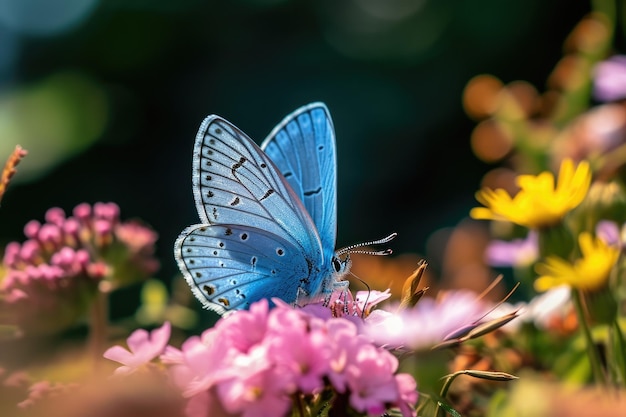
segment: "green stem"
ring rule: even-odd
[[[572,299],[576,312],[579,325],[586,342],[587,351],[591,367],[596,383],[606,386],[607,382],[601,362],[599,353],[593,340],[584,311],[581,295],[579,291],[573,288],[571,292]]]
[[[445,399],[448,391],[453,381],[456,377],[465,373],[465,371],[458,371],[453,374],[447,376],[440,392],[440,398]],[[441,406],[440,400],[438,400],[435,411],[435,416],[438,417],[442,416],[445,413]]]
[[[92,358],[94,370],[98,370],[99,366],[102,361],[102,356],[107,338],[108,318],[108,296],[109,292],[98,289],[94,298],[90,313],[90,330],[88,343]]]
[[[612,371],[611,375],[613,379],[614,386],[618,387],[622,387],[626,386],[626,345],[623,334],[619,325],[617,317],[616,319],[615,317],[609,330],[610,343],[609,344],[610,349],[609,352],[609,362],[612,367]]]

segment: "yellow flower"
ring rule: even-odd
[[[595,290],[601,288],[607,281],[610,273],[618,258],[620,252],[619,248],[610,246],[599,238],[593,238],[589,232],[584,232],[579,235],[579,246],[583,257],[576,260],[573,264],[555,256],[549,256],[544,263],[539,263],[536,267],[536,271],[540,276],[535,282],[534,286],[537,291],[544,291],[564,284],[574,288],[585,290]]]
[[[553,174],[549,172],[543,172],[536,176],[532,175],[520,175],[515,179],[520,190],[513,198],[503,189],[492,190],[485,188],[476,193],[476,199],[487,207],[474,207],[470,213],[471,217],[478,219],[505,220],[530,228],[539,228],[552,226],[558,223],[565,214],[580,204],[586,195],[591,183],[591,171],[588,161],[581,161],[575,169],[572,159],[564,159],[561,165],[556,188],[554,184],[555,180]]]

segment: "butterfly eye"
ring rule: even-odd
[[[334,257],[332,261],[335,272],[340,272],[342,268],[342,264],[339,258],[335,257]]]

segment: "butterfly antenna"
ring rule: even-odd
[[[355,250],[354,249],[366,246],[377,245],[387,243],[394,239],[398,234],[394,232],[386,237],[377,240],[365,242],[348,246],[337,251],[336,255],[339,256],[348,253],[360,254],[375,255],[388,255],[392,253],[392,249],[388,249],[377,251]]]

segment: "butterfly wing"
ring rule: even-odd
[[[289,302],[296,302],[300,288],[307,285],[305,281],[310,273],[305,257],[302,256],[301,249],[285,239],[263,230],[251,227],[234,225],[195,225],[188,228],[182,233],[176,244],[180,254],[179,263],[194,294],[206,307],[222,314],[227,311],[248,308],[251,303],[264,298],[278,297]]]
[[[300,108],[288,116],[276,126],[261,146],[287,180],[306,208],[317,228],[327,260],[334,252],[336,237],[336,156],[334,127],[327,107],[322,103],[317,102]]]
[[[313,222],[300,200],[278,169],[263,151],[241,131],[224,119],[214,115],[204,120],[196,137],[193,162],[193,188],[197,211],[203,224],[189,227],[183,232],[175,244],[175,255],[179,266],[196,295],[205,306],[221,313],[245,305],[237,300],[235,290],[222,291],[233,278],[249,303],[270,295],[279,297],[288,302],[296,302],[293,286],[308,294],[317,292],[330,267],[324,260],[321,243]],[[275,267],[276,273],[267,275],[251,258],[266,259],[260,265],[271,270],[271,256],[279,247],[288,252],[293,269]],[[235,236],[226,234],[224,227],[255,237],[255,246],[248,241],[243,247],[234,244],[244,244]],[[206,296],[205,284],[214,286],[216,297]],[[199,234],[203,234],[204,245],[194,245]],[[220,243],[228,246],[219,250],[212,247]],[[200,267],[191,266],[200,263]]]

